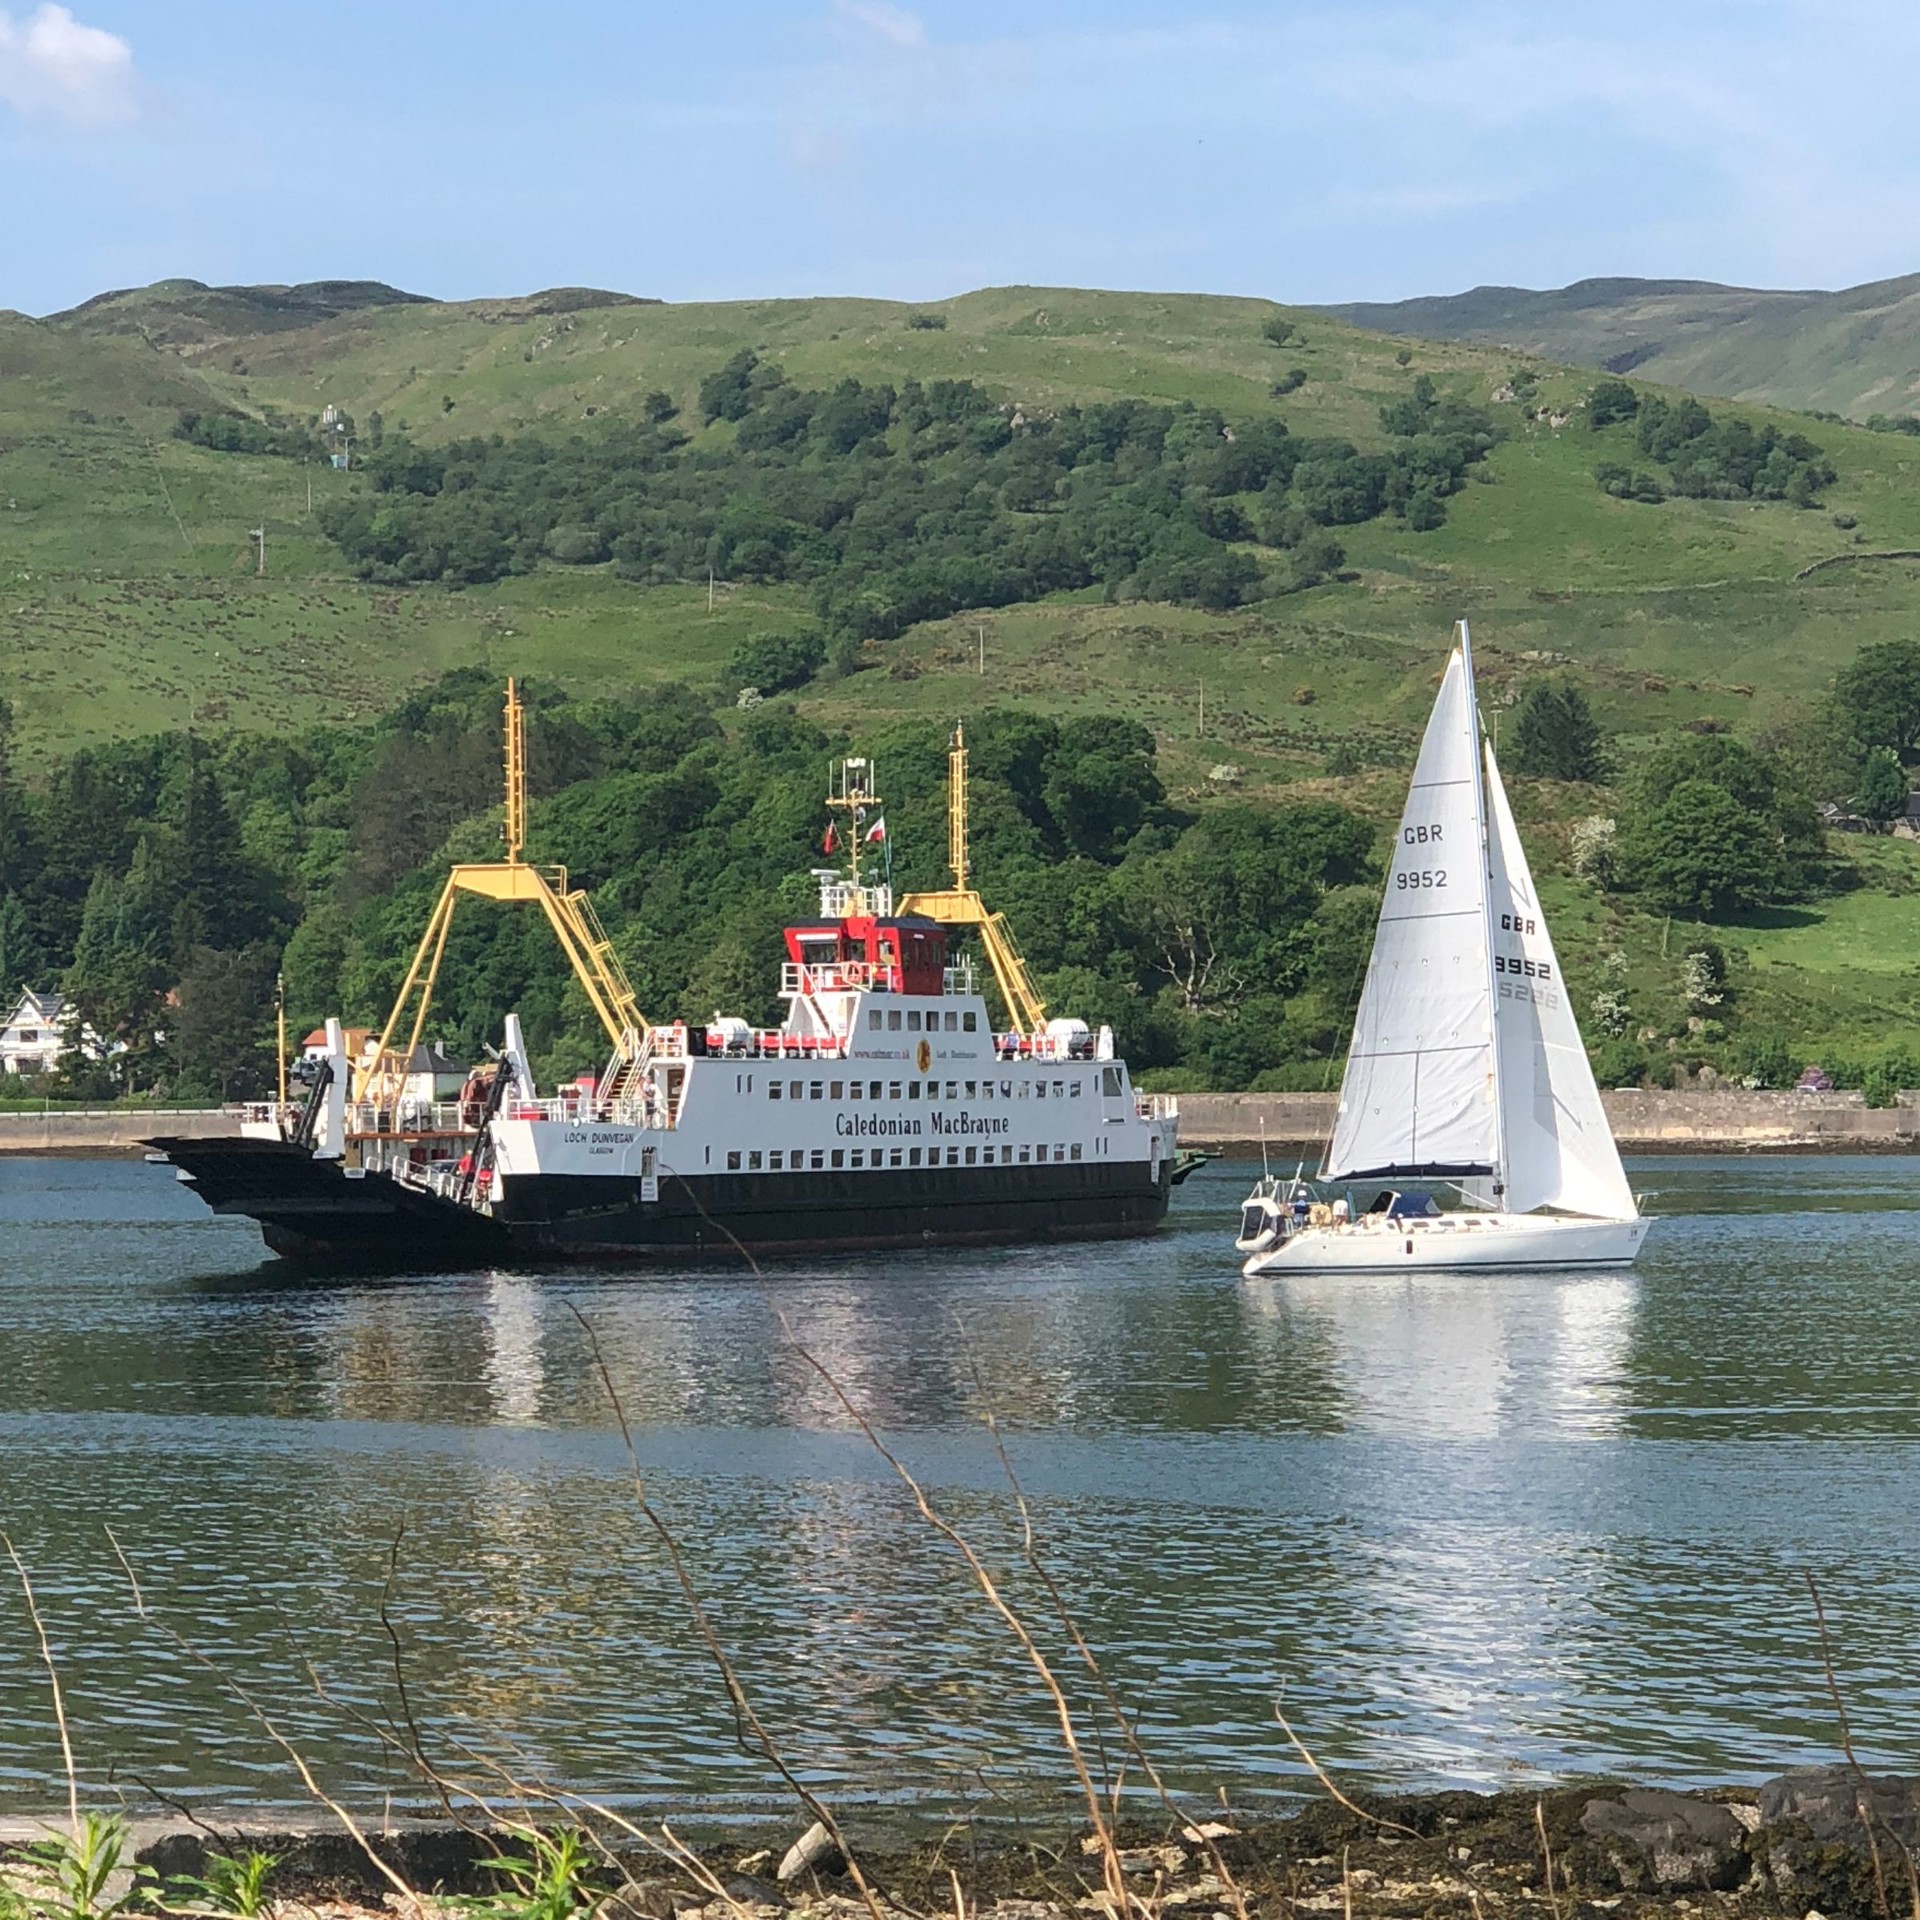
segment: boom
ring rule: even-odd
[[[570,888],[565,867],[542,868],[523,860],[526,828],[526,779],[523,708],[515,680],[509,679],[505,707],[505,860],[497,863],[456,865],[450,872],[371,1059],[356,1069],[354,1100],[381,1099],[398,1090],[422,1038],[458,901],[463,893],[501,903],[538,903],[623,1066],[637,1059],[646,1024],[628,977],[584,890]],[[411,1005],[412,1022],[404,1051],[395,1051],[394,1042]]]
[[[948,890],[910,894],[901,901],[901,912],[922,915],[952,927],[977,927],[1009,1018],[1018,1032],[1034,1033],[1046,1026],[1046,1009],[1003,914],[988,911],[978,892],[971,887],[968,812],[968,758],[963,726],[957,725],[949,749],[949,854],[954,883]]]

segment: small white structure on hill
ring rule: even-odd
[[[57,993],[41,993],[23,986],[16,1001],[0,1015],[0,1074],[45,1075],[55,1072],[61,1054],[73,1044],[74,1014],[64,996]],[[86,1059],[97,1062],[125,1049],[119,1045],[109,1049],[91,1027],[82,1027],[78,1033],[79,1050]]]

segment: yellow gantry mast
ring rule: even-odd
[[[910,894],[900,902],[900,912],[923,915],[949,926],[977,927],[1009,1018],[1016,1030],[1027,1034],[1039,1031],[1046,1023],[1046,1009],[1002,913],[989,912],[970,882],[968,810],[968,758],[963,725],[956,725],[949,752],[949,858],[954,882],[948,890]]]
[[[451,870],[373,1055],[355,1069],[354,1100],[385,1100],[397,1094],[422,1038],[459,896],[469,894],[500,903],[538,903],[622,1063],[630,1066],[638,1057],[646,1024],[628,977],[584,890],[571,889],[565,867],[541,868],[526,862],[526,777],[524,709],[515,680],[509,679],[505,705],[505,859],[498,863],[457,865]],[[412,1018],[404,1051],[394,1044],[411,1008]]]

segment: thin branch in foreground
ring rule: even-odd
[[[697,1628],[720,1675],[735,1715],[736,1728],[751,1732],[755,1744],[795,1796],[831,1836],[873,1920],[889,1920],[886,1911],[861,1868],[832,1810],[798,1777],[754,1709],[688,1569],[680,1543],[652,1501],[624,1407],[594,1328],[571,1299],[565,1303],[589,1339],[594,1363],[615,1415],[630,1465],[634,1495],[638,1509],[666,1551],[673,1574]]]
[[[35,1631],[42,1660],[47,1672],[67,1783],[71,1832],[77,1842],[82,1830],[76,1767],[58,1668],[26,1566],[9,1535],[0,1530],[0,1540],[15,1569],[28,1613]]]
[[[934,1507],[918,1481],[852,1401],[836,1377],[799,1339],[783,1310],[779,1318],[793,1351],[825,1383],[841,1407],[903,1484],[922,1520],[951,1544],[966,1563],[980,1591],[1011,1632],[1051,1700],[1061,1739],[1088,1808],[1114,1915],[1126,1916],[1137,1903],[1129,1889],[1099,1788],[1092,1777],[1064,1690],[1027,1624],[1005,1598],[979,1554],[958,1528]]]
[[[404,1910],[420,1915],[427,1911],[421,1895],[387,1862],[349,1810],[320,1785],[301,1751],[286,1737],[250,1691],[148,1609],[135,1570],[110,1526],[104,1531],[129,1582],[139,1619],[163,1635],[178,1651],[210,1674],[247,1709],[259,1726],[292,1763],[310,1797],[336,1817],[374,1867],[401,1897]]]
[[[1273,1714],[1282,1731],[1304,1763],[1332,1799],[1343,1808],[1357,1817],[1383,1829],[1400,1833],[1416,1840],[1422,1837],[1416,1830],[1380,1815],[1374,1814],[1359,1806],[1344,1793],[1305,1745],[1285,1716],[1281,1701],[1276,1699]]]
[[[1197,1833],[1238,1920],[1249,1920],[1245,1897],[1212,1836],[1202,1831],[1204,1823],[1183,1815],[1139,1737],[1138,1732],[1039,1551],[1037,1531],[1025,1491],[1016,1470],[972,1349],[968,1346],[968,1362],[984,1422],[1016,1502],[1022,1525],[1023,1558],[1046,1592],[1062,1628],[1095,1681],[1121,1733],[1127,1751],[1135,1757],[1157,1798],[1179,1826]],[[1114,1819],[1118,1818],[1118,1786],[1116,1782]]]

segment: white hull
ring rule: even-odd
[[[1556,1216],[1464,1212],[1396,1220],[1369,1215],[1352,1222],[1300,1229],[1276,1248],[1248,1259],[1242,1271],[1248,1278],[1279,1273],[1331,1271],[1362,1272],[1474,1269],[1523,1270],[1631,1265],[1650,1224],[1643,1218],[1604,1220]]]

